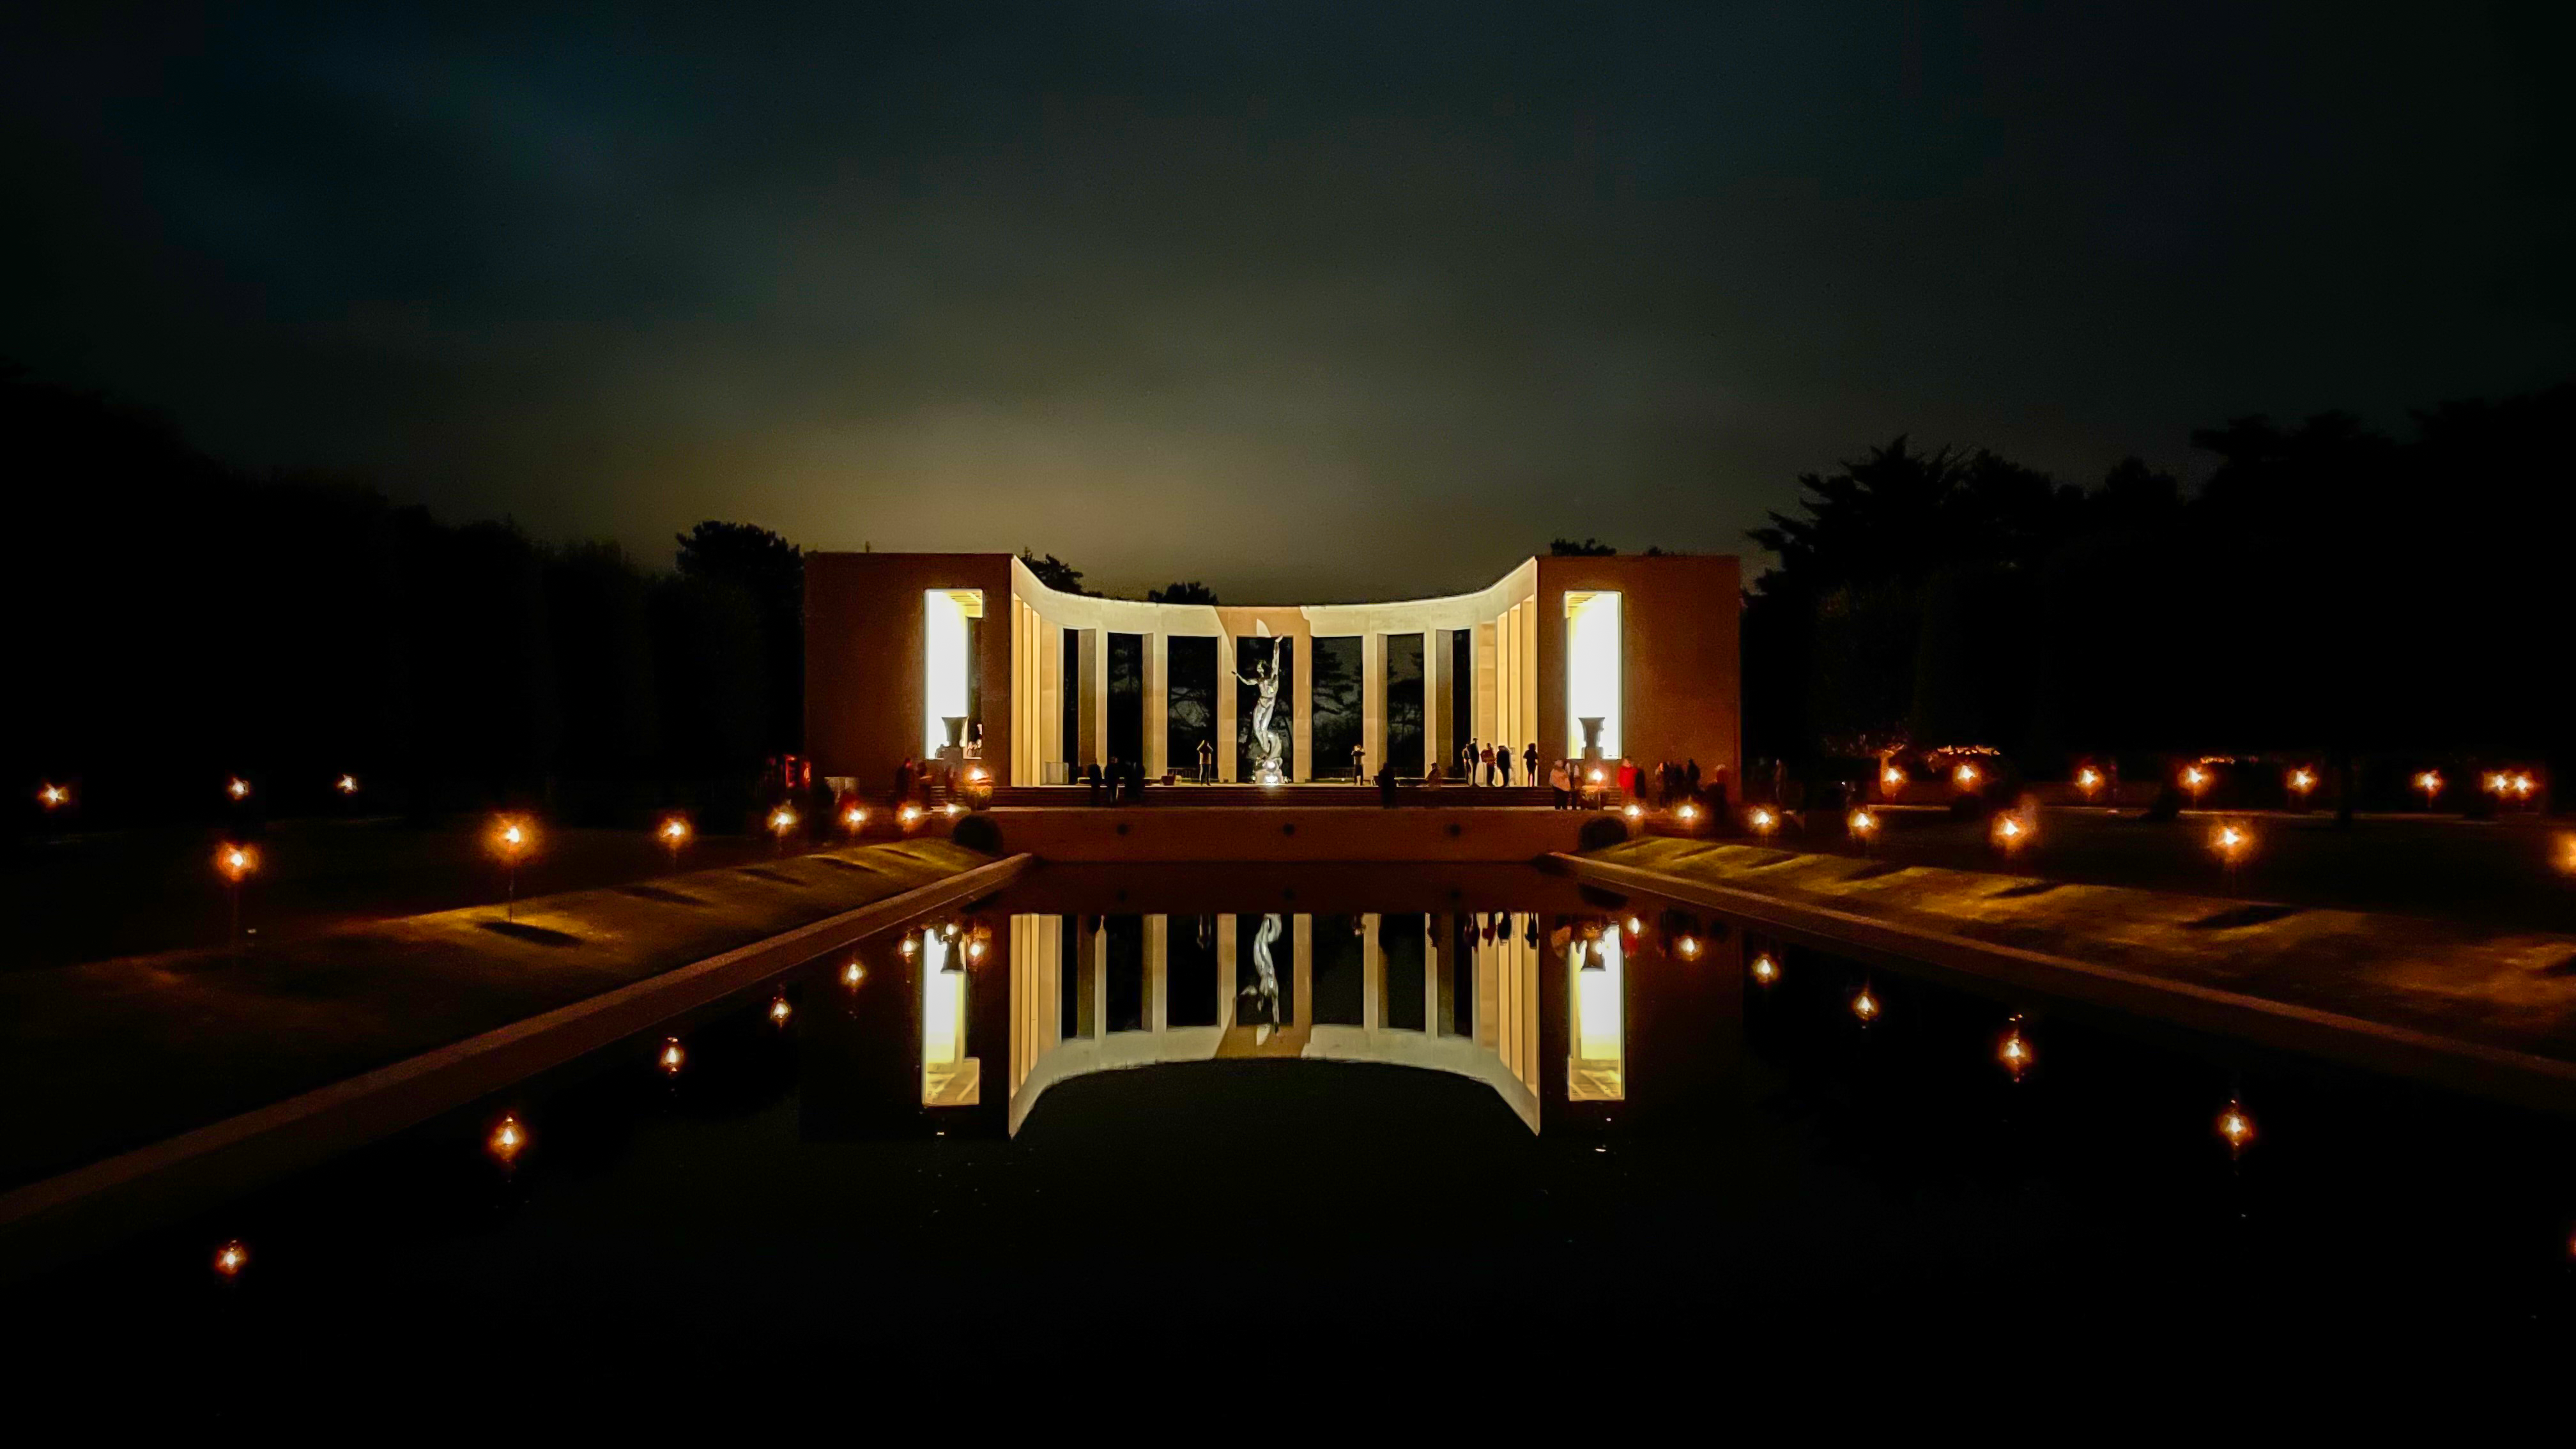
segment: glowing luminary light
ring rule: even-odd
[[[1865,809],[1853,811],[1849,819],[1849,827],[1854,835],[1865,838],[1878,828],[1878,822],[1873,813]]]
[[[2232,1098],[2219,1115],[2216,1122],[2217,1133],[2228,1145],[2232,1154],[2240,1152],[2254,1140],[2256,1132],[2251,1118],[2237,1099]]]
[[[1769,952],[1763,952],[1756,955],[1750,965],[1750,974],[1756,983],[1766,987],[1773,984],[1780,978],[1781,968],[1775,957]]]
[[[245,1245],[237,1239],[223,1244],[214,1252],[212,1263],[213,1271],[220,1276],[228,1279],[238,1277],[248,1266],[250,1255]]]
[[[907,828],[917,824],[924,815],[920,805],[907,803],[899,811],[900,822]]]
[[[768,1018],[776,1025],[783,1026],[788,1023],[793,1013],[792,1005],[786,996],[782,993],[773,998],[768,1011]]]
[[[226,793],[231,799],[238,801],[246,799],[251,788],[247,781],[239,777],[233,777],[227,782]]]
[[[1768,808],[1756,808],[1749,813],[1748,822],[1756,834],[1767,835],[1776,829],[1778,823],[1777,816]]]
[[[2527,798],[2535,791],[2535,781],[2529,773],[2517,773],[2512,780],[2512,791],[2518,798]]]
[[[219,847],[215,858],[217,871],[230,882],[237,884],[257,868],[258,858],[256,850],[247,846],[226,844]]]
[[[514,1116],[506,1115],[488,1137],[487,1146],[493,1157],[505,1166],[513,1165],[528,1145],[528,1134]]]
[[[2232,865],[2251,848],[2253,841],[2252,833],[2244,827],[2228,824],[2218,828],[2211,836],[2211,844],[2226,863]]]
[[[1865,985],[1858,994],[1853,997],[1850,1006],[1853,1015],[1865,1025],[1871,1023],[1881,1014],[1880,1002]]]
[[[1642,935],[1645,928],[1641,918],[1632,914],[1624,923],[1627,933],[1632,937]]]
[[[2426,794],[2429,808],[2443,786],[2443,779],[2437,771],[2428,770],[2417,774],[2414,782],[2417,788]]]
[[[51,783],[43,784],[38,793],[39,802],[46,809],[57,809],[69,803],[70,793],[66,787]]]
[[[1626,806],[1623,812],[1626,818],[1633,821],[1642,819],[1644,812],[1641,806],[1632,802]]]
[[[658,832],[661,838],[667,845],[677,846],[686,842],[690,832],[690,827],[685,819],[674,816],[665,819]]]
[[[354,775],[343,773],[335,783],[335,788],[345,796],[353,795],[358,792],[359,785]]]
[[[659,1068],[668,1076],[676,1077],[685,1063],[686,1053],[677,1037],[666,1037],[657,1059]]]
[[[2304,767],[2294,768],[2289,774],[2287,782],[2290,789],[2297,794],[2304,795],[2312,791],[2316,782],[2315,774],[2311,769]]]
[[[905,936],[899,944],[899,953],[907,960],[913,959],[917,954],[920,948],[917,940],[910,936]]]
[[[2103,783],[2103,777],[2100,771],[2092,767],[2088,766],[2079,770],[2075,778],[2075,783],[2080,791],[2089,797],[2098,792]]]
[[[1596,716],[1602,721],[1598,743],[1604,756],[1616,758],[1623,754],[1623,691],[1622,595],[1616,591],[1568,592],[1565,597],[1567,740],[1579,743],[1585,740],[1583,719]]]
[[[981,767],[975,767],[968,772],[968,779],[970,783],[981,785],[989,779],[987,771]]]
[[[2026,842],[2031,833],[2030,828],[2022,823],[2018,817],[2011,815],[1997,816],[1991,832],[1996,844],[2009,855]]]
[[[2510,779],[2507,774],[2500,772],[2490,772],[2484,776],[2483,785],[2487,792],[2501,796],[2510,789]]]
[[[841,981],[844,986],[853,989],[861,985],[865,978],[864,968],[858,960],[854,959],[845,965],[841,974]]]
[[[1963,762],[1956,766],[1952,775],[1954,782],[1959,788],[1965,789],[1974,788],[1980,777],[1980,771],[1972,764]]]
[[[952,801],[943,804],[941,808],[943,815],[952,818],[963,814],[963,806],[956,802]]]
[[[504,816],[496,821],[491,837],[493,850],[505,860],[514,863],[532,850],[535,843],[534,827],[522,818]]]
[[[2015,1016],[1999,1048],[1998,1057],[2016,1082],[2032,1063],[2032,1052],[2018,1025],[2020,1018]]]
[[[1694,804],[1686,802],[1678,806],[1675,813],[1678,819],[1685,823],[1695,822],[1699,813],[1698,808]]]
[[[854,833],[862,829],[865,825],[867,816],[864,808],[852,807],[843,812],[842,823],[845,829]]]
[[[1881,781],[1883,788],[1890,791],[1900,789],[1908,783],[1908,777],[1902,769],[1891,764],[1882,768]]]
[[[2196,798],[2206,787],[2210,780],[2209,772],[2197,764],[2186,768],[2181,774],[2181,782]]]
[[[772,813],[768,823],[773,832],[783,836],[795,828],[798,818],[790,808],[781,807]]]
[[[1684,960],[1696,960],[1701,953],[1701,945],[1695,936],[1684,934],[1675,938],[1674,945],[1675,955]]]

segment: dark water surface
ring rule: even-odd
[[[918,1369],[1070,1369],[1142,1393],[1183,1381],[1264,1402],[1340,1373],[1452,1394],[1470,1377],[1610,1354],[1624,1370],[1978,1356],[2019,1366],[2142,1351],[2192,1360],[2332,1342],[2392,1349],[2568,1339],[2576,1184],[2563,1125],[2194,1039],[1774,948],[1719,919],[1595,893],[1532,871],[1041,870],[1000,898],[814,963],[785,980],[783,1025],[766,989],[181,1227],[8,1292],[12,1320],[44,1329],[22,1370],[114,1362],[223,1416],[249,1385],[394,1393],[393,1404],[568,1394],[595,1383],[717,1395],[816,1368],[897,1385]],[[529,1137],[506,1169],[486,1146],[506,1113]],[[2233,1154],[2215,1124],[2233,1098],[2256,1134]],[[210,1268],[218,1244],[239,1239],[251,1261],[232,1281]],[[2016,1015],[2031,1064],[2015,1079],[1998,1050]],[[675,1077],[656,1063],[666,1033],[686,1054]]]

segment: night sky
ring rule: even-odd
[[[346,469],[451,518],[509,514],[540,537],[613,536],[654,561],[699,517],[760,522],[811,546],[1054,551],[1119,591],[1196,576],[1236,601],[1412,595],[1478,586],[1558,533],[1726,552],[1810,471],[1896,434],[1987,446],[2085,482],[2126,452],[2185,471],[2188,429],[2241,413],[2347,408],[2394,428],[2408,407],[2576,376],[2568,7],[2152,5],[1519,7],[1207,3],[1112,7],[594,7],[579,19],[405,17],[383,6],[206,7],[207,15],[16,6],[0,28],[0,159],[7,163],[0,359],[167,411],[202,446],[243,465]]]

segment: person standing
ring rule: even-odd
[[[1511,786],[1513,761],[1511,750],[1506,746],[1497,752],[1496,763],[1499,785],[1504,788]]]
[[[1354,783],[1364,782],[1369,778],[1365,768],[1365,747],[1361,744],[1354,744],[1351,753]]]
[[[1530,783],[1535,784],[1539,777],[1539,753],[1535,742],[1528,742],[1523,753],[1524,776]]]
[[[1212,740],[1202,739],[1197,746],[1197,782],[1203,784],[1213,783],[1215,771],[1215,752]]]
[[[1480,751],[1479,763],[1483,773],[1482,783],[1490,785],[1494,777],[1494,749],[1490,746],[1484,746]]]
[[[1566,808],[1570,784],[1566,767],[1561,761],[1551,766],[1549,777],[1553,808],[1561,810]]]
[[[1462,783],[1471,787],[1476,784],[1478,747],[1472,739],[1461,748],[1459,758],[1461,769]]]

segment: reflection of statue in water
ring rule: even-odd
[[[1254,766],[1255,779],[1276,780],[1284,774],[1281,758],[1281,742],[1271,727],[1277,703],[1279,684],[1277,644],[1274,639],[1270,655],[1256,667],[1256,673],[1248,678],[1238,673],[1238,682],[1258,687],[1258,697],[1250,728],[1260,752]]]
[[[1271,955],[1271,946],[1283,933],[1283,918],[1276,913],[1263,916],[1257,932],[1253,950],[1256,979],[1254,984],[1243,988],[1240,994],[1252,1000],[1250,1014],[1259,1025],[1255,1040],[1266,1041],[1272,1028],[1280,1025],[1280,991],[1276,967]]]

